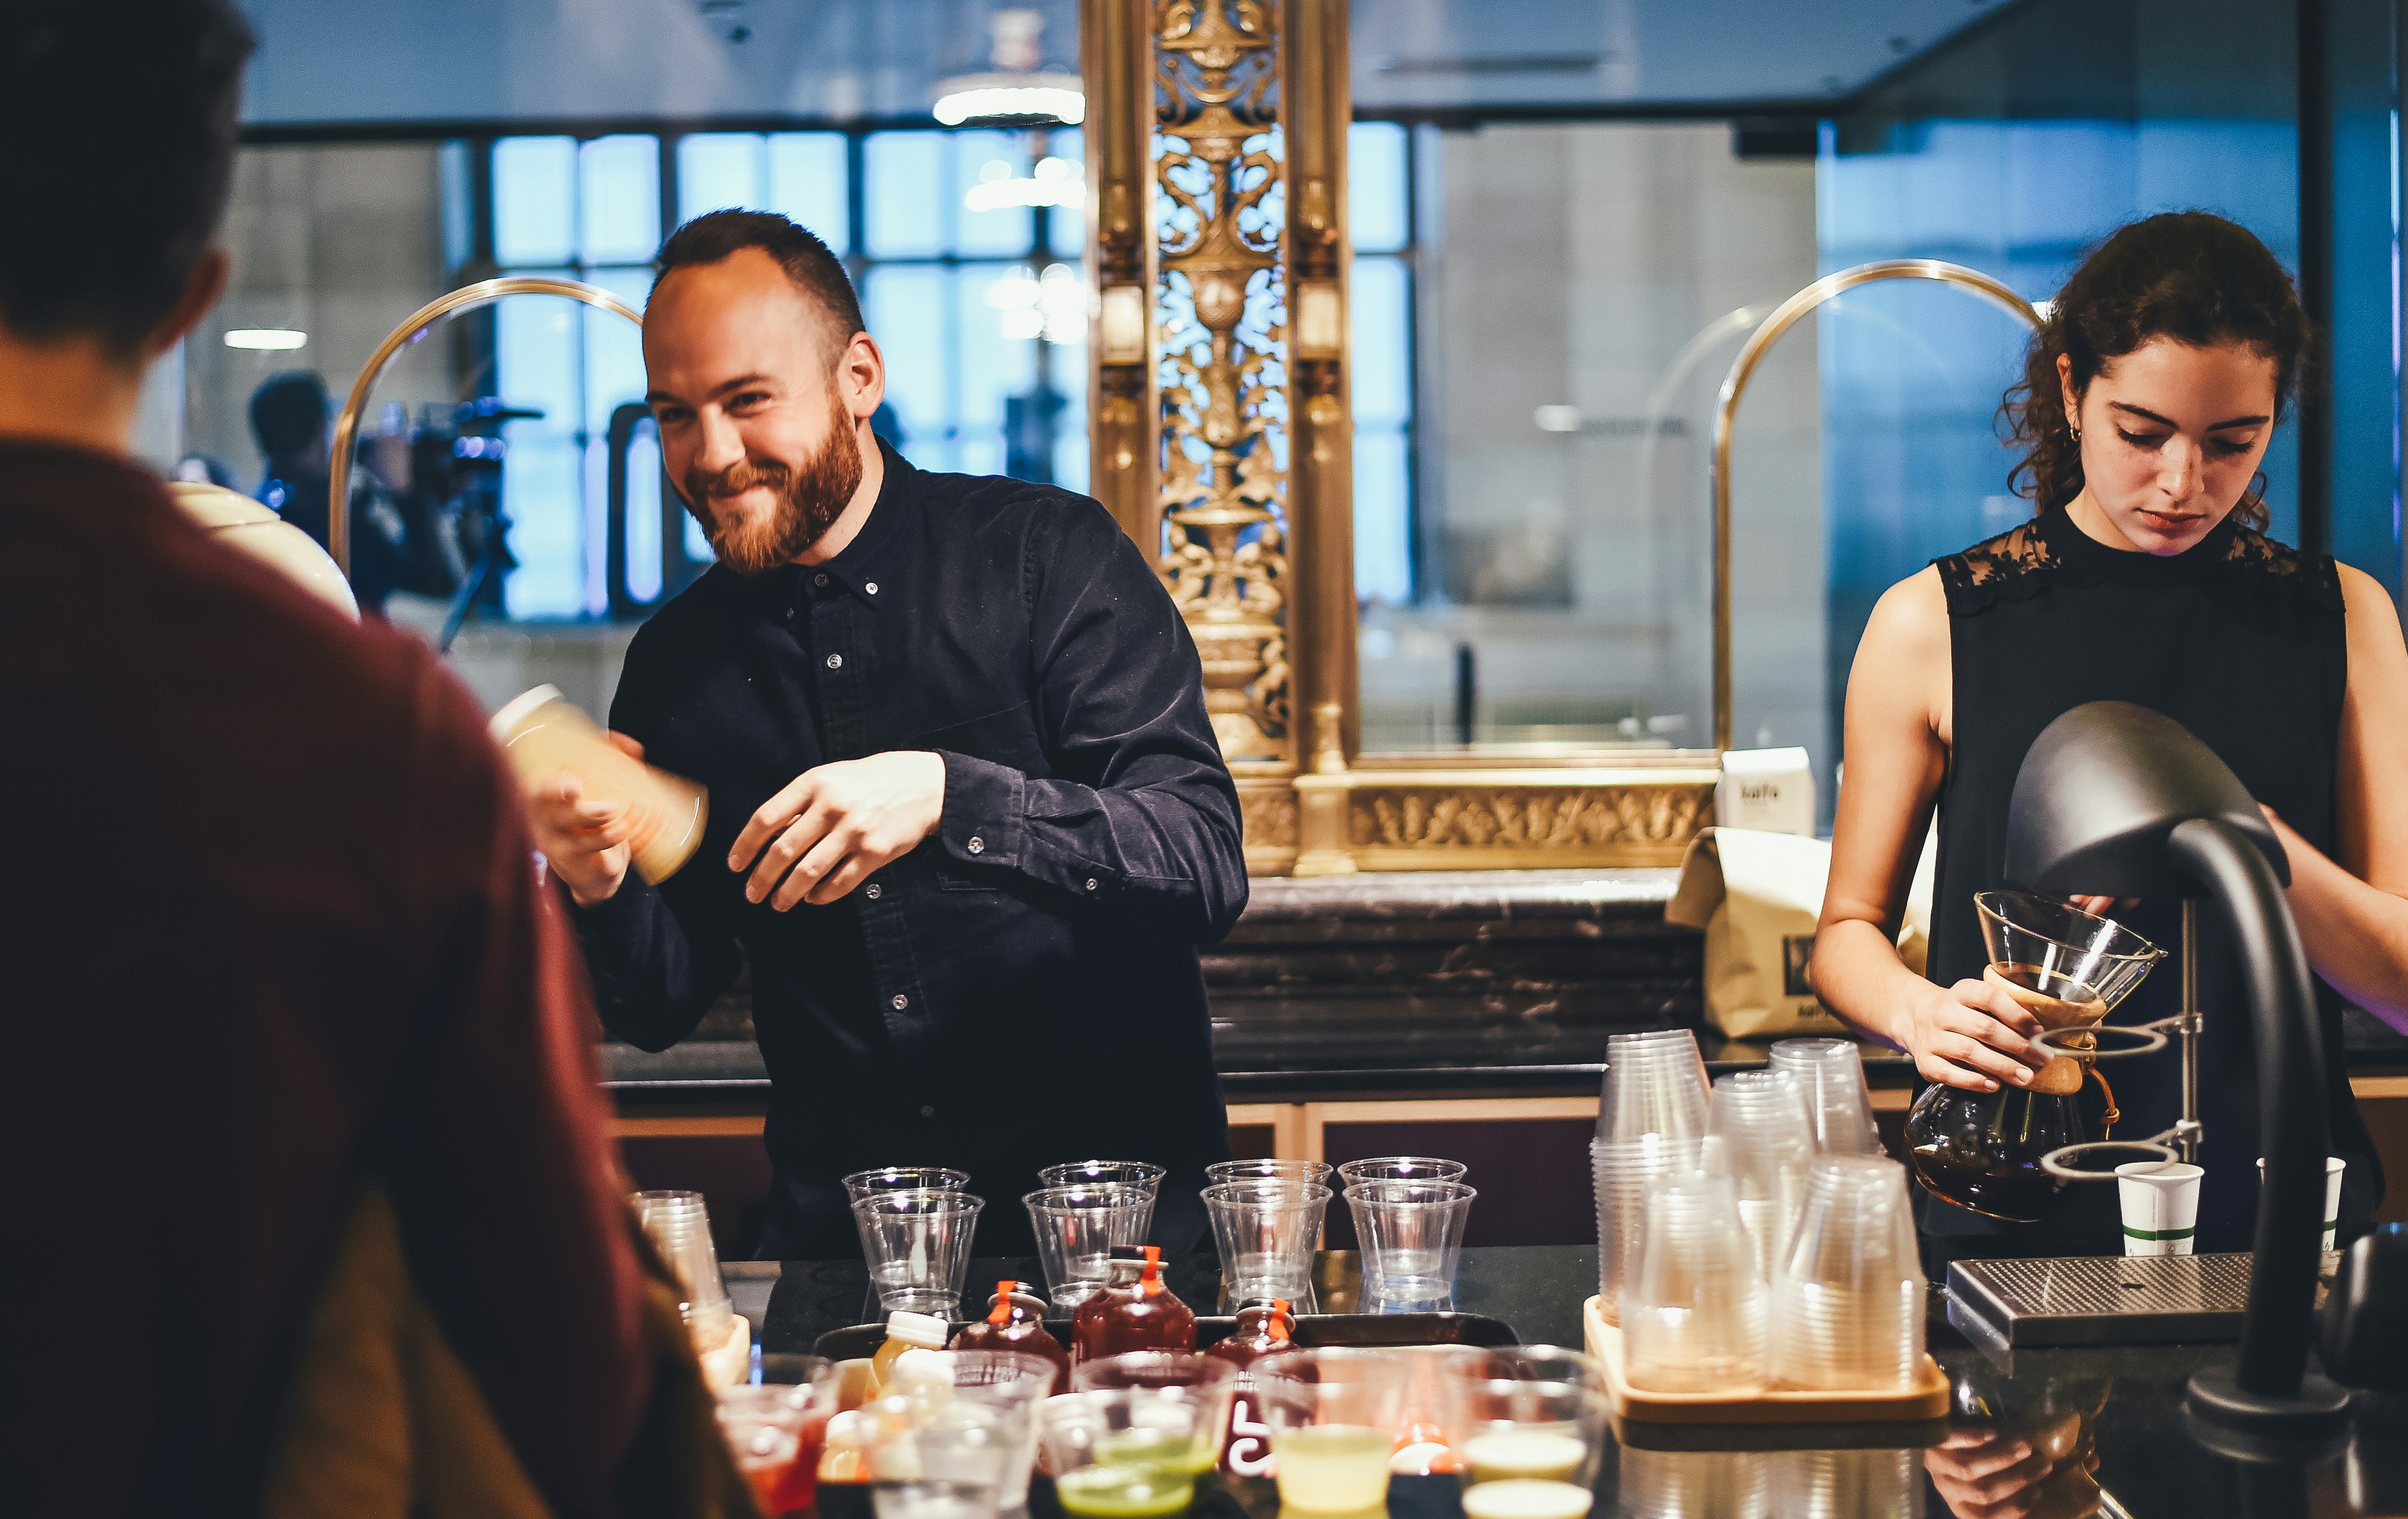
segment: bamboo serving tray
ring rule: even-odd
[[[1949,1379],[1928,1353],[1923,1358],[1920,1376],[1912,1389],[1897,1393],[1854,1393],[1821,1390],[1769,1390],[1742,1394],[1656,1392],[1631,1388],[1624,1379],[1621,1330],[1603,1320],[1599,1297],[1592,1295],[1583,1307],[1586,1347],[1604,1368],[1610,1401],[1618,1419],[1655,1424],[1731,1425],[1832,1424],[1925,1421],[1944,1417],[1949,1406]]]

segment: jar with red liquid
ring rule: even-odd
[[[1014,1351],[1038,1355],[1052,1363],[1055,1370],[1053,1394],[1069,1391],[1070,1360],[1068,1353],[1041,1323],[1043,1301],[1030,1294],[1027,1284],[1007,1280],[998,1282],[987,1318],[966,1326],[952,1340],[949,1349]]]
[[[1284,1298],[1250,1299],[1240,1307],[1232,1334],[1207,1349],[1205,1354],[1231,1362],[1244,1371],[1262,1356],[1297,1350],[1292,1339],[1294,1325],[1290,1303]]]
[[[1191,1352],[1196,1347],[1195,1313],[1163,1283],[1160,1247],[1143,1246],[1141,1265],[1133,1247],[1112,1247],[1111,1277],[1105,1289],[1079,1307],[1074,1321],[1073,1359],[1078,1362],[1137,1351],[1152,1350]]]

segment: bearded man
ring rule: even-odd
[[[622,819],[562,779],[532,797],[539,841],[572,904],[606,1025],[635,1045],[660,1051],[688,1035],[749,959],[755,1031],[772,1082],[766,1138],[776,1178],[757,1255],[787,1259],[850,1254],[859,1247],[840,1177],[883,1165],[951,1165],[985,1198],[980,1254],[1024,1254],[1031,1238],[1020,1201],[1045,1165],[1099,1156],[1164,1166],[1155,1241],[1182,1252],[1202,1246],[1202,1168],[1228,1154],[1197,948],[1226,934],[1247,899],[1237,802],[1208,721],[1196,648],[1148,560],[1093,499],[1013,480],[923,473],[872,435],[885,369],[842,265],[816,237],[776,215],[723,210],[688,222],[664,244],[643,331],[649,388],[667,469],[719,563],[653,617],[630,644],[610,717],[624,744],[711,790],[710,834],[690,865],[656,889],[630,871]]]

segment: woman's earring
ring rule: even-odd
[[[2070,424],[2068,429],[2071,442],[2078,448],[2081,443],[2082,434],[2080,429]]]

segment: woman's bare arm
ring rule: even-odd
[[[1925,1079],[1976,1090],[1996,1090],[2001,1081],[2022,1084],[2047,1057],[2028,1041],[2040,1025],[2004,993],[1974,979],[1942,989],[1907,968],[1897,954],[1896,937],[1909,884],[1949,757],[1950,638],[1943,588],[1934,568],[1890,588],[1876,606],[1858,648],[1848,686],[1844,725],[1845,775],[1837,808],[1830,872],[1812,964],[1817,995],[1830,1010],[1869,1035],[1910,1053]]]
[[[2337,783],[2337,861],[2325,856],[2279,819],[2275,820],[2293,870],[2288,898],[2312,963],[2320,976],[2352,1000],[2408,1033],[2408,650],[2393,603],[2379,584],[2361,572],[2343,566],[2348,673],[2340,736]]]

